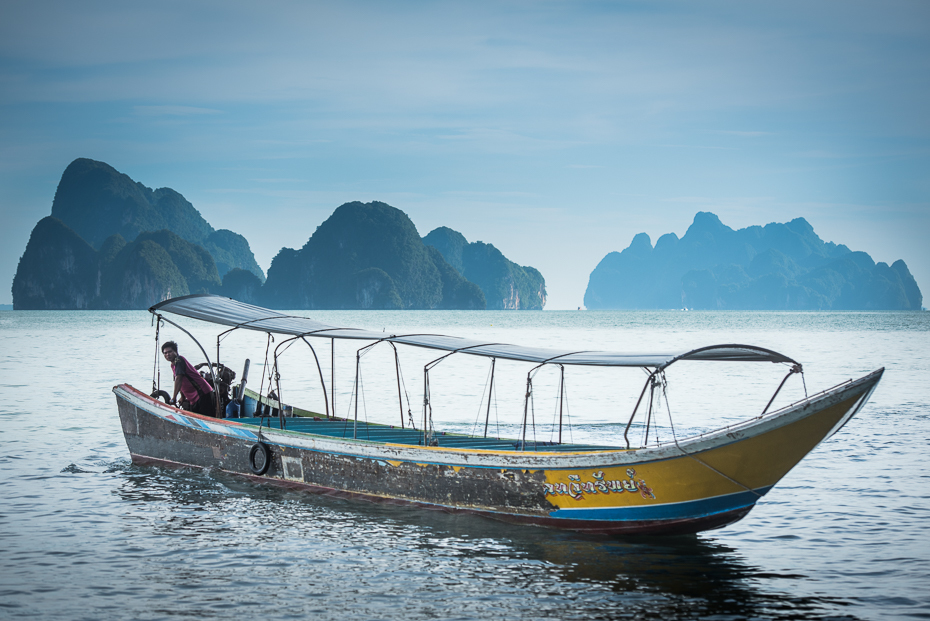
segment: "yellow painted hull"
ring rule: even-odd
[[[760,428],[765,419],[760,418],[755,428],[750,424],[722,433],[716,442],[699,439],[678,444],[664,457],[611,467],[584,470],[572,469],[546,470],[546,491],[550,501],[559,508],[550,517],[569,519],[625,519],[652,520],[692,518],[751,507],[812,450],[844,424],[862,407],[882,375],[879,371],[853,390],[826,407],[802,407],[797,415],[779,425],[769,423],[765,428]]]

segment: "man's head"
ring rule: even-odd
[[[172,341],[167,341],[162,345],[161,349],[163,354],[168,361],[173,364],[178,356],[178,347],[176,342]]]

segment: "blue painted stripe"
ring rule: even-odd
[[[248,430],[236,427],[230,427],[228,431],[240,437],[248,439],[256,439],[258,435]]]
[[[697,518],[753,506],[761,496],[766,494],[772,486],[756,489],[754,493],[749,491],[741,492],[699,500],[644,506],[559,509],[550,513],[553,518],[572,520],[631,521],[663,520]]]

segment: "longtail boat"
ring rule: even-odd
[[[125,383],[114,387],[124,434],[133,463],[222,470],[260,482],[326,494],[475,514],[503,521],[602,534],[679,534],[719,528],[743,518],[770,489],[821,442],[837,432],[862,408],[878,384],[883,368],[776,410],[768,411],[788,377],[804,370],[794,359],[761,347],[733,344],[716,345],[673,354],[636,354],[532,348],[431,334],[397,334],[333,326],[205,293],[166,300],[149,309],[157,326],[168,323],[191,335],[164,315],[170,314],[226,326],[228,330],[249,330],[288,337],[276,346],[273,368],[277,369],[279,349],[288,341],[322,339],[368,341],[359,351],[384,343],[409,346],[438,350],[444,353],[424,368],[423,416],[419,426],[368,423],[352,417],[338,418],[328,412],[315,413],[278,401],[275,394],[262,395],[245,387],[246,372],[232,399],[243,418],[208,417],[179,409]],[[654,445],[631,447],[626,432],[622,446],[527,441],[525,407],[521,438],[505,439],[439,432],[433,428],[428,371],[441,359],[454,354],[477,356],[501,360],[567,367],[641,367],[648,375],[625,431],[638,415],[648,424],[654,399],[666,386],[665,370],[673,363],[688,361],[770,362],[787,365],[788,373],[761,414],[717,431]],[[206,350],[197,343],[207,361],[208,374],[222,397],[223,391]],[[324,396],[328,390],[314,349]],[[527,374],[526,399],[531,399],[531,373]]]

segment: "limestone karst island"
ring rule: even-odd
[[[301,249],[281,248],[265,275],[244,236],[226,229],[215,229],[184,196],[167,187],[153,190],[102,162],[79,158],[65,168],[49,216],[36,223],[12,283],[14,309],[144,309],[167,298],[196,293],[214,293],[275,309],[543,309],[546,302],[545,278],[537,269],[512,262],[490,243],[469,242],[460,232],[440,226],[422,238],[406,213],[382,202],[351,202],[338,207],[324,223],[287,223],[316,229]],[[645,232],[635,236],[627,249],[607,254],[591,273],[583,302],[588,309],[878,310],[920,310],[923,296],[904,262],[877,263],[867,254],[821,239],[804,218],[733,230],[711,213],[700,212],[682,238],[668,232],[653,244]]]
[[[380,202],[344,204],[317,228],[314,223],[289,223],[316,229],[301,249],[281,248],[265,276],[244,236],[228,230],[214,229],[182,195],[168,188],[153,190],[102,162],[78,158],[67,167],[57,188],[50,215],[37,223],[17,268],[12,287],[14,309],[144,309],[167,298],[196,293],[215,293],[277,309],[542,309],[546,301],[545,280],[538,270],[512,262],[491,244],[468,241],[458,232],[442,226],[421,239],[413,222],[400,210]]]
[[[903,260],[897,260],[890,266],[882,262],[876,263],[866,252],[854,252],[845,246],[822,241],[807,221],[800,217],[784,224],[777,223],[734,230],[724,224],[713,213],[699,212],[683,238],[671,233],[660,236],[654,247],[648,235],[640,233],[624,251],[608,253],[591,273],[584,300],[588,309],[655,309],[666,308],[757,310],[921,310],[922,294]]]

